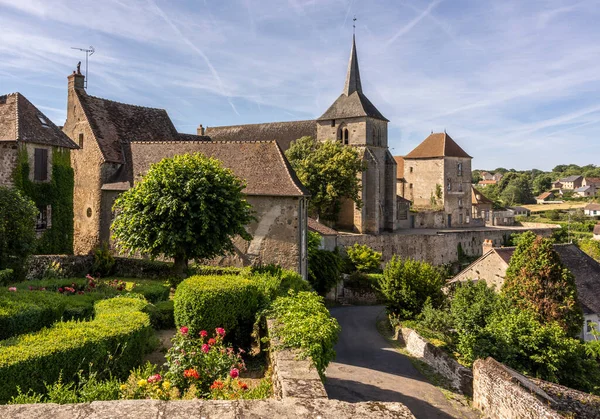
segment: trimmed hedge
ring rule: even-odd
[[[260,306],[262,294],[258,286],[253,281],[237,276],[194,276],[183,281],[177,289],[174,298],[175,320],[177,327],[187,326],[192,335],[196,335],[202,330],[212,331],[218,327],[223,327],[228,333],[228,337],[238,344],[244,346],[249,344],[256,313]]]
[[[211,275],[239,275],[248,270],[248,268],[229,267],[217,266],[212,266],[200,265],[192,264],[188,270],[188,274],[193,275],[200,275],[204,276]]]
[[[170,286],[156,281],[137,281],[134,285],[131,290],[132,293],[137,293],[143,295],[148,301],[152,303],[156,303],[160,301],[164,301],[169,299],[170,291]]]
[[[174,312],[174,300],[168,300],[166,301],[161,301],[154,304],[149,304],[145,311],[149,314],[151,323],[154,329],[160,330],[161,329],[169,329],[175,327]]]
[[[51,327],[32,334],[24,335],[0,342],[0,402],[6,402],[17,393],[17,386],[39,392],[45,392],[44,382],[57,382],[62,370],[63,378],[68,379],[92,363],[97,370],[101,370],[109,365],[109,355],[118,357],[118,362],[111,364],[111,373],[116,377],[125,378],[131,369],[139,363],[141,354],[147,352],[152,332],[148,315],[142,312],[148,303],[139,299],[118,297],[97,302],[95,306],[96,319],[86,322],[77,322],[73,321],[58,323]]]

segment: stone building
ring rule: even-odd
[[[579,301],[584,313],[584,322],[581,335],[584,340],[593,340],[590,323],[598,323],[600,319],[600,264],[586,254],[573,244],[555,244],[554,249],[558,254],[562,263],[574,275]],[[493,247],[492,241],[486,240],[483,245],[483,255],[452,279],[450,283],[482,280],[497,291],[501,289],[505,279],[507,269],[516,247]]]
[[[38,209],[36,229],[38,237],[38,251],[42,253],[70,253],[72,248],[72,222],[73,178],[69,156],[71,150],[75,150],[79,147],[24,96],[18,92],[0,96],[0,186],[17,187],[27,194],[34,202]]]
[[[441,226],[452,227],[463,227],[471,225],[471,158],[448,134],[444,133],[433,133],[407,155],[402,157],[403,162],[405,183],[401,196],[411,201],[413,206],[420,210],[436,211],[442,213]],[[441,227],[436,223],[433,227]],[[396,156],[396,161],[400,160]]]
[[[74,73],[68,77],[68,103],[67,120],[63,128],[64,132],[79,144],[80,149],[72,153],[71,158],[75,174],[74,218],[75,222],[75,254],[88,254],[100,243],[110,241],[110,226],[113,217],[112,206],[117,196],[131,187],[148,169],[150,164],[178,154],[199,152],[219,159],[239,177],[248,182],[244,193],[256,212],[257,221],[247,227],[255,239],[248,243],[240,239],[236,240],[236,255],[212,262],[223,264],[238,265],[277,263],[306,275],[306,201],[308,193],[301,184],[275,141],[229,142],[212,142],[208,136],[178,133],[165,110],[130,105],[88,95],[84,88],[84,75]]]
[[[384,117],[363,93],[358,62],[355,39],[353,39],[345,85],[342,93],[328,109],[317,120],[282,122],[205,128],[201,125],[198,129],[199,133],[208,135],[214,140],[242,140],[275,139],[284,151],[288,149],[292,141],[303,136],[310,136],[321,141],[330,139],[339,141],[348,146],[357,148],[368,169],[360,175],[362,185],[361,198],[363,205],[359,210],[352,201],[344,202],[336,228],[362,233],[377,234],[383,231],[394,231],[397,227],[396,172],[396,163],[389,151],[387,129],[388,120]]]

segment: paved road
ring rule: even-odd
[[[408,358],[395,350],[378,332],[376,326],[376,318],[385,310],[380,306],[352,306],[332,308],[331,312],[338,320],[342,328],[340,339],[335,349],[337,353],[336,360],[330,364],[326,372],[327,378],[325,385],[329,398],[351,402],[370,401],[381,401],[400,402],[406,405],[417,418],[459,418],[464,417],[444,396],[440,390],[428,382],[422,374],[413,366]]]

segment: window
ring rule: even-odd
[[[411,189],[413,188],[413,184],[411,182],[409,185],[410,190]]]
[[[42,149],[36,148],[34,151],[34,180],[39,181],[46,181],[48,178],[48,172],[47,168],[48,162],[48,149]]]
[[[458,176],[462,176],[462,163],[458,163],[457,166],[457,170]]]
[[[458,191],[461,192],[463,191],[463,188],[462,183],[461,181],[458,185]]]
[[[343,133],[344,137],[343,143],[346,145],[350,144],[349,143],[349,134],[348,129],[344,129]]]
[[[331,127],[335,127],[335,119],[334,119],[332,120],[331,121]]]
[[[447,185],[447,191],[451,191],[451,182],[452,181],[448,180]]]
[[[48,228],[48,220],[49,216],[48,212],[48,207],[46,206],[42,206],[38,207],[38,213],[36,219],[36,230],[44,230]]]
[[[410,167],[409,170],[410,173],[413,173],[413,167]]]
[[[79,147],[82,148],[83,148],[84,134],[82,133],[80,133],[78,137],[79,141]]]
[[[38,119],[41,123],[43,127],[48,127],[48,122],[43,115],[39,114],[38,115]]]
[[[463,204],[462,198],[459,198],[458,201],[458,207],[461,208],[462,208]]]
[[[463,224],[463,214],[459,214],[459,224]]]

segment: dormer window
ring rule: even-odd
[[[37,115],[39,121],[41,122],[42,126],[47,127],[49,127],[48,122],[44,116],[40,114]]]

